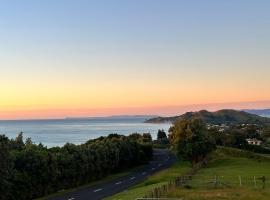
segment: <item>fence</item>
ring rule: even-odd
[[[135,200],[184,200],[182,199],[176,198],[178,199],[174,198],[138,198]]]
[[[263,189],[268,188],[270,188],[270,181],[268,181],[270,177],[269,173],[268,176],[262,175],[257,175],[259,174],[252,176],[251,175],[245,176],[222,176],[218,175],[210,176],[205,176],[195,175],[189,174],[191,175],[185,175],[177,177],[172,181],[171,181],[167,184],[160,187],[155,188],[151,191],[148,192],[145,196],[146,199],[153,198],[158,198],[166,196],[167,193],[172,190],[178,188],[203,188],[207,189],[226,188],[242,187],[259,188]]]
[[[224,176],[220,175],[208,176],[201,176],[197,175],[193,176],[189,175],[184,175],[186,176],[181,176],[176,178],[175,183],[174,185],[178,187],[185,186],[189,186],[194,188],[198,187],[199,188],[205,187],[206,188],[220,188],[241,187],[248,187],[261,188],[263,189],[270,186],[266,184],[270,182],[267,182],[269,176],[261,175],[257,175],[241,176],[243,175],[235,176]]]

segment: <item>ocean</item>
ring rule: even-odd
[[[10,138],[14,138],[19,134],[17,133],[23,132],[24,139],[28,138],[30,137],[34,143],[38,144],[41,143],[48,147],[62,146],[66,143],[80,144],[84,143],[90,139],[97,138],[101,136],[106,136],[112,133],[116,133],[126,135],[133,133],[150,133],[153,139],[156,139],[158,129],[163,129],[167,132],[171,124],[155,124],[143,123],[147,119],[144,117],[105,117],[103,118],[72,119],[37,120],[8,120],[0,121],[0,134],[4,134]]]

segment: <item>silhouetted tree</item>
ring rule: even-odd
[[[157,140],[167,139],[167,136],[164,130],[158,130],[157,136]]]

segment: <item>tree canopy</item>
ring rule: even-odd
[[[152,156],[152,139],[148,134],[140,135],[140,134],[128,136],[113,134],[106,137],[101,137],[87,142],[81,145],[67,144],[62,147],[57,147],[49,148],[45,147],[41,144],[37,145],[32,143],[31,139],[27,139],[25,143],[21,132],[15,140],[11,140],[3,135],[0,135],[0,197],[1,200],[27,200],[37,198],[60,190],[82,185],[101,178],[109,174],[131,167],[148,162]]]
[[[215,148],[215,143],[208,133],[206,127],[202,121],[198,119],[192,119],[190,120],[183,120],[175,122],[173,125],[170,129],[170,133],[169,138],[174,150],[175,150],[177,155],[179,158],[191,161],[194,164],[204,159],[207,154]]]

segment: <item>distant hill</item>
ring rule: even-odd
[[[247,110],[242,110],[249,113],[254,114],[265,117],[269,117],[270,119],[270,109],[245,109]]]
[[[112,115],[114,116],[98,117],[67,117],[64,119],[71,120],[91,120],[95,119],[93,120],[100,119],[148,119],[157,117],[159,116],[153,115]]]
[[[203,111],[195,112],[188,112],[182,115],[171,117],[158,117],[150,119],[145,121],[147,123],[164,123],[173,122],[177,120],[189,119],[194,118],[198,118],[202,120],[207,123],[214,124],[226,124],[247,123],[256,123],[261,124],[266,123],[270,123],[270,118],[267,118],[252,114],[243,111],[229,110],[222,110],[214,112],[209,112],[205,110],[201,110]]]

